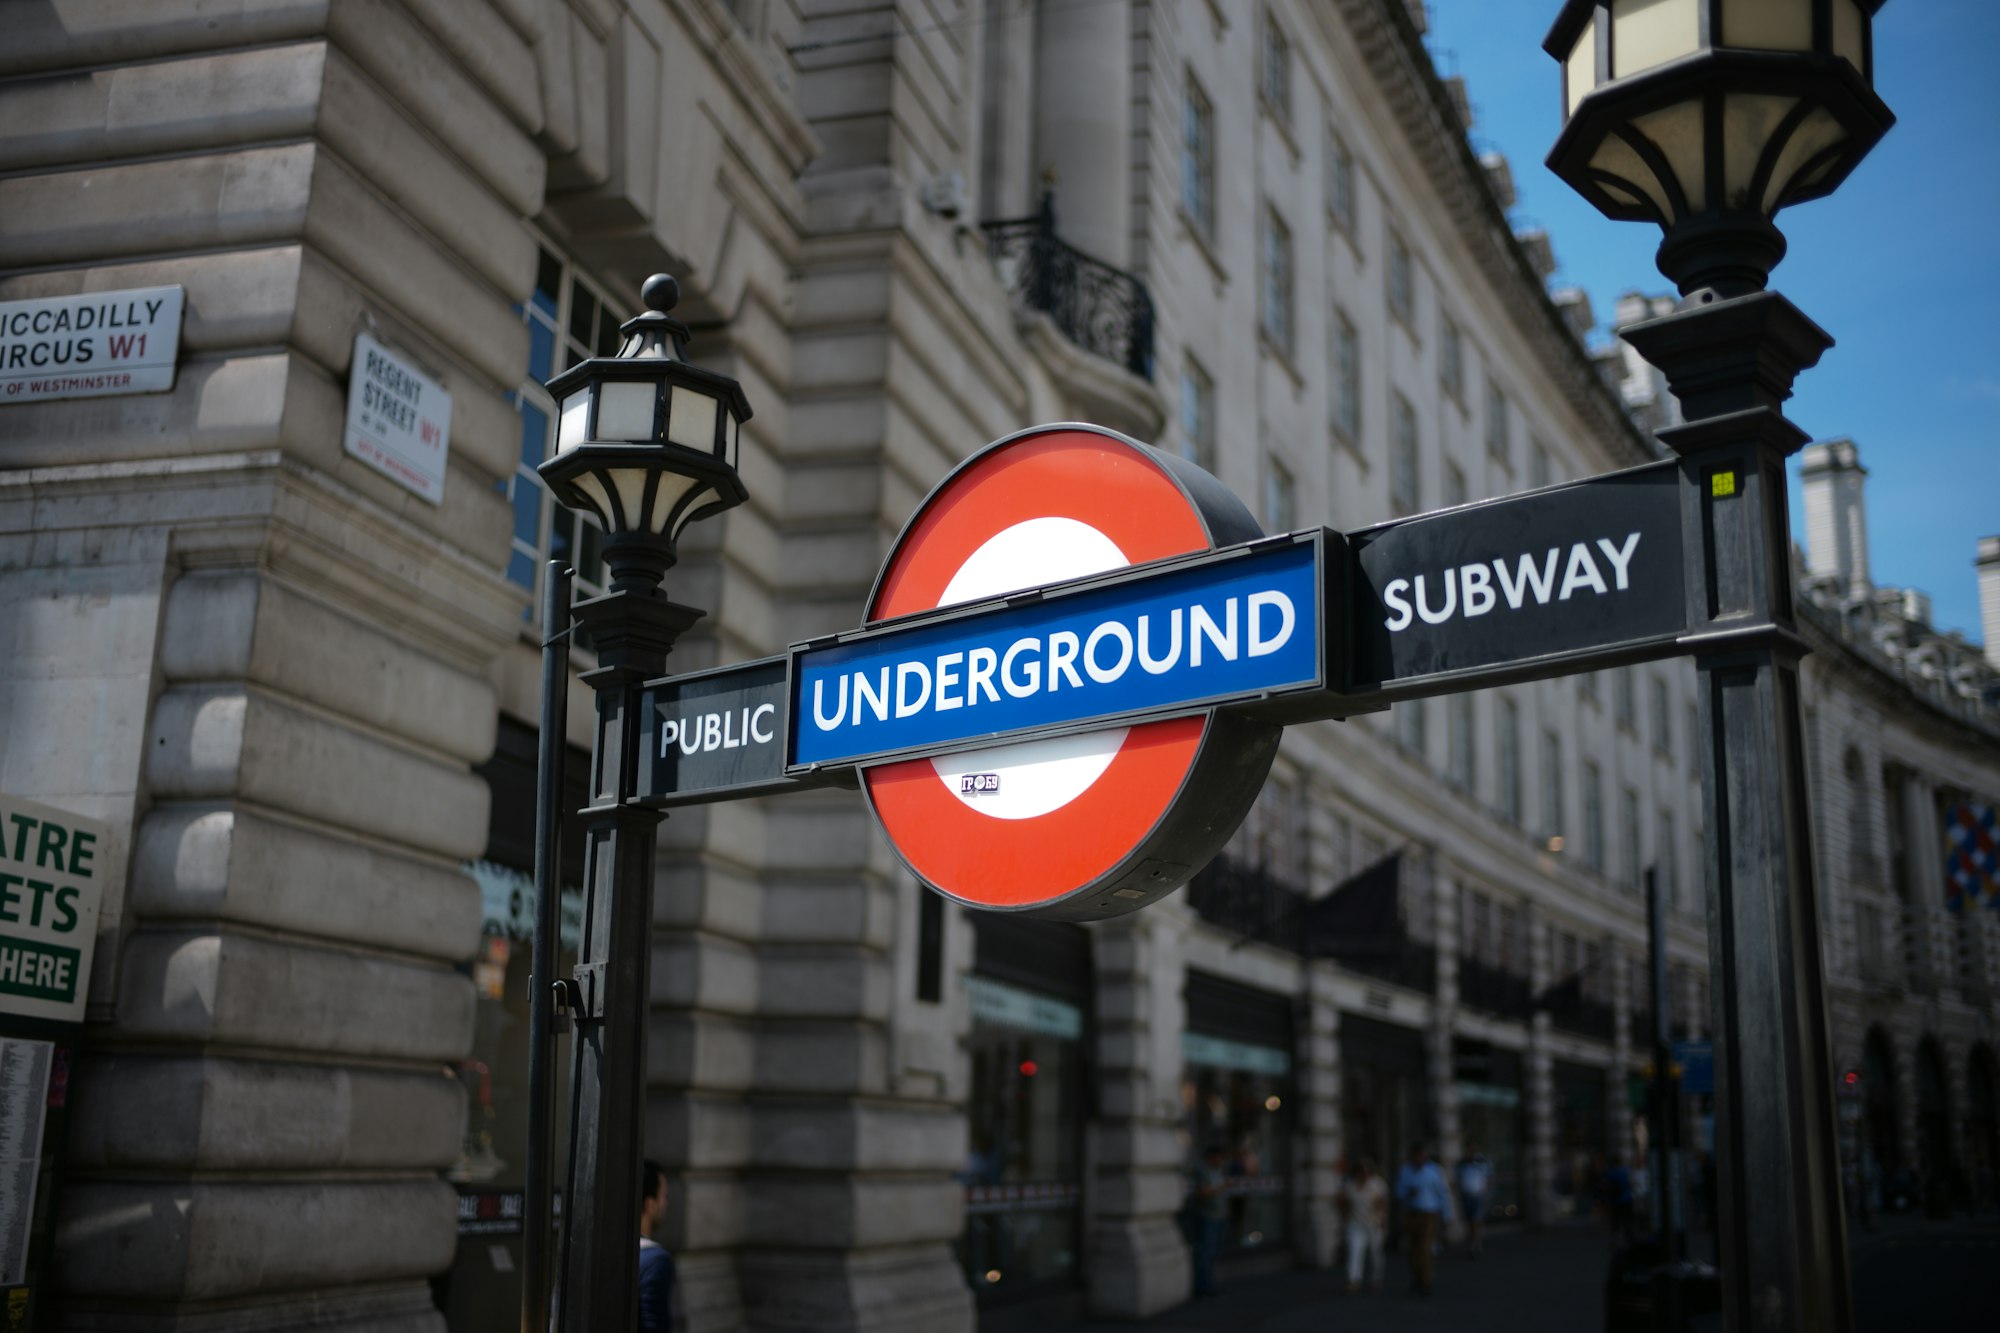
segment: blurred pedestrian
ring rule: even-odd
[[[1351,1293],[1358,1290],[1365,1271],[1371,1290],[1380,1290],[1383,1282],[1384,1244],[1389,1223],[1389,1200],[1386,1182],[1375,1170],[1372,1158],[1363,1156],[1343,1181],[1339,1198],[1345,1222],[1345,1239],[1347,1250],[1347,1290]]]
[[[1483,1252],[1483,1230],[1494,1171],[1491,1161],[1480,1151],[1477,1142],[1468,1142],[1466,1156],[1461,1159],[1457,1169],[1457,1181],[1461,1214],[1465,1224],[1468,1254],[1476,1257]]]
[[[1195,1297],[1205,1297],[1217,1294],[1214,1272],[1215,1262],[1221,1246],[1228,1214],[1227,1181],[1225,1166],[1227,1155],[1225,1145],[1218,1141],[1208,1143],[1194,1177],[1196,1232],[1193,1256]]]
[[[1412,1146],[1408,1160],[1399,1173],[1395,1191],[1396,1200],[1403,1206],[1413,1292],[1429,1296],[1433,1286],[1437,1246],[1443,1223],[1451,1208],[1450,1189],[1442,1169],[1430,1158],[1422,1143]]]
[[[640,1212],[639,1323],[640,1333],[667,1333],[671,1330],[675,1268],[672,1256],[660,1243],[655,1234],[662,1226],[667,1210],[669,1194],[666,1174],[659,1163],[647,1158],[642,1167],[642,1195]]]

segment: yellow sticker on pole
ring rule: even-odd
[[[1734,471],[1719,471],[1711,475],[1711,496],[1718,498],[1730,496],[1736,494],[1736,475]]]

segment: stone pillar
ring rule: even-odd
[[[1631,1030],[1635,1015],[1631,1000],[1634,968],[1631,955],[1617,944],[1608,941],[1605,946],[1609,953],[1606,963],[1607,981],[1611,988],[1614,1020],[1612,1069],[1607,1092],[1607,1133],[1612,1147],[1631,1164],[1634,1148],[1633,1116],[1627,1094],[1627,1081],[1633,1066],[1635,1050],[1650,1050],[1650,1039]]]
[[[1189,914],[1175,899],[1144,912],[1101,923],[1092,930],[1097,1002],[1095,1063],[1099,1117],[1092,1129],[1094,1175],[1086,1184],[1085,1270],[1089,1308],[1101,1318],[1143,1318],[1187,1300],[1191,1282],[1191,1256],[1175,1219],[1185,1192],[1179,1083],[1183,1062],[1179,1044],[1185,1021],[1183,945]]]
[[[0,781],[9,791],[111,821],[107,896],[58,1209],[49,1327],[436,1329],[429,1279],[453,1260],[454,1193],[439,1175],[462,1150],[465,1100],[445,1069],[464,1056],[473,1032],[474,988],[457,969],[479,939],[480,892],[457,867],[485,850],[489,792],[469,769],[492,751],[497,707],[486,669],[519,634],[525,594],[502,579],[512,515],[497,486],[513,473],[522,425],[506,399],[527,365],[527,333],[511,307],[532,288],[536,256],[520,217],[540,211],[543,177],[533,86],[504,88],[492,65],[528,60],[526,42],[482,6],[437,8],[433,29],[457,28],[477,8],[482,59],[463,60],[397,8],[247,2],[195,17],[179,5],[134,6],[78,26],[69,12],[36,5],[7,16],[0,192],[10,299],[179,284],[187,299],[174,388],[163,393],[7,406],[0,505]],[[341,440],[355,334],[365,329],[426,370],[453,396],[449,447],[435,504],[348,455]]]
[[[1527,1199],[1530,1221],[1541,1226],[1555,1219],[1554,1182],[1556,1124],[1551,1043],[1552,1021],[1549,1012],[1540,1009],[1531,1015],[1525,1074],[1528,1126]],[[1537,915],[1531,915],[1527,923],[1531,993],[1539,993],[1551,983],[1550,935],[1547,923]]]
[[[1921,1171],[1923,1164],[1921,1149],[1920,1116],[1916,1076],[1916,1052],[1922,1033],[1900,1025],[1894,1034],[1893,1056],[1896,1081],[1896,1125],[1899,1150],[1903,1164],[1914,1171]]]
[[[1044,4],[1037,7],[1037,96],[1034,107],[1037,169],[1053,171],[1059,236],[1082,251],[1115,267],[1128,268],[1131,239],[1131,108],[1132,92],[1131,7],[1123,4],[1075,5]]]
[[[1458,919],[1458,893],[1456,883],[1447,873],[1434,874],[1431,904],[1435,926],[1433,935],[1436,949],[1436,988],[1426,1043],[1431,1102],[1435,1110],[1433,1156],[1449,1173],[1462,1154],[1461,1130],[1455,1073],[1454,1040],[1457,1014],[1460,923]]]
[[[1309,966],[1302,1029],[1299,1034],[1296,1094],[1299,1100],[1294,1141],[1298,1155],[1294,1175],[1299,1195],[1299,1239],[1295,1248],[1305,1266],[1323,1268],[1334,1265],[1342,1240],[1337,1204],[1343,1153],[1339,1030],[1340,1012],[1334,996],[1332,976],[1326,968]]]

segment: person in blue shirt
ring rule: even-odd
[[[1458,1164],[1457,1179],[1462,1220],[1465,1224],[1468,1254],[1477,1257],[1483,1250],[1483,1228],[1494,1171],[1491,1161],[1480,1151],[1477,1142],[1468,1143],[1466,1155]]]
[[[663,1223],[668,1205],[668,1184],[664,1169],[655,1161],[648,1159],[643,1162],[640,1219],[639,1309],[638,1326],[641,1333],[667,1333],[671,1330],[675,1268],[672,1256],[654,1237]]]
[[[1451,1191],[1442,1168],[1431,1160],[1423,1144],[1415,1144],[1398,1176],[1394,1195],[1404,1210],[1407,1249],[1413,1290],[1422,1295],[1430,1294],[1434,1279],[1436,1250],[1443,1223],[1451,1208]]]

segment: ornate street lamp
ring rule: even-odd
[[[606,593],[569,607],[567,571],[552,562],[544,596],[543,725],[537,839],[538,905],[531,980],[529,1238],[524,1267],[523,1333],[604,1333],[635,1328],[641,1164],[644,1156],[645,1030],[651,948],[655,832],[662,812],[636,804],[644,684],[661,673],[678,638],[703,612],[668,600],[661,585],[686,525],[742,503],[748,496],[738,474],[741,425],[752,413],[736,380],[686,363],[688,329],[670,315],[680,293],[674,278],[654,274],[641,288],[648,311],[623,324],[619,354],[584,360],[547,383],[558,405],[557,450],[538,470],[560,504],[592,514],[605,531],[603,554],[611,576]],[[568,629],[573,621],[588,627],[599,665],[583,677],[594,691],[596,715],[590,805],[577,814],[584,843],[584,927],[573,978],[555,981],[557,818]],[[551,1131],[549,1058],[559,986],[573,1031],[571,1129],[559,1255],[549,1262]]]
[[[1805,650],[1793,616],[1784,460],[1808,439],[1780,411],[1794,381],[1833,341],[1766,281],[1786,246],[1772,219],[1780,208],[1831,193],[1895,120],[1873,90],[1872,20],[1881,0],[1568,0],[1543,45],[1563,66],[1565,124],[1547,164],[1611,219],[1656,222],[1664,231],[1656,262],[1684,297],[1673,313],[1625,328],[1621,335],[1665,374],[1687,421],[1658,435],[1681,458],[1688,634],[1700,684],[1709,938],[1716,999],[1716,1144],[1724,1324],[1728,1329],[1850,1333],[1852,1320],[1821,947],[1820,905],[1813,879],[1797,663]],[[1680,1327],[1671,1265],[1654,1287],[1663,1327]]]
[[[624,341],[616,357],[594,357],[569,367],[546,384],[558,405],[557,452],[538,471],[561,504],[593,514],[606,532],[604,550],[613,589],[654,587],[674,561],[676,541],[686,525],[741,503],[748,497],[738,475],[740,430],[752,412],[736,380],[690,365],[684,358],[690,331],[669,313],[678,302],[680,288],[671,275],[655,274],[641,288],[648,311],[621,325]]]
[[[1611,219],[1657,222],[1666,232],[1656,262],[1685,294],[1705,286],[1727,296],[1760,289],[1786,247],[1771,219],[1781,208],[1831,194],[1895,121],[1873,89],[1872,16],[1883,0],[1569,0],[1543,45],[1563,66],[1564,128],[1548,158],[1549,167]]]

